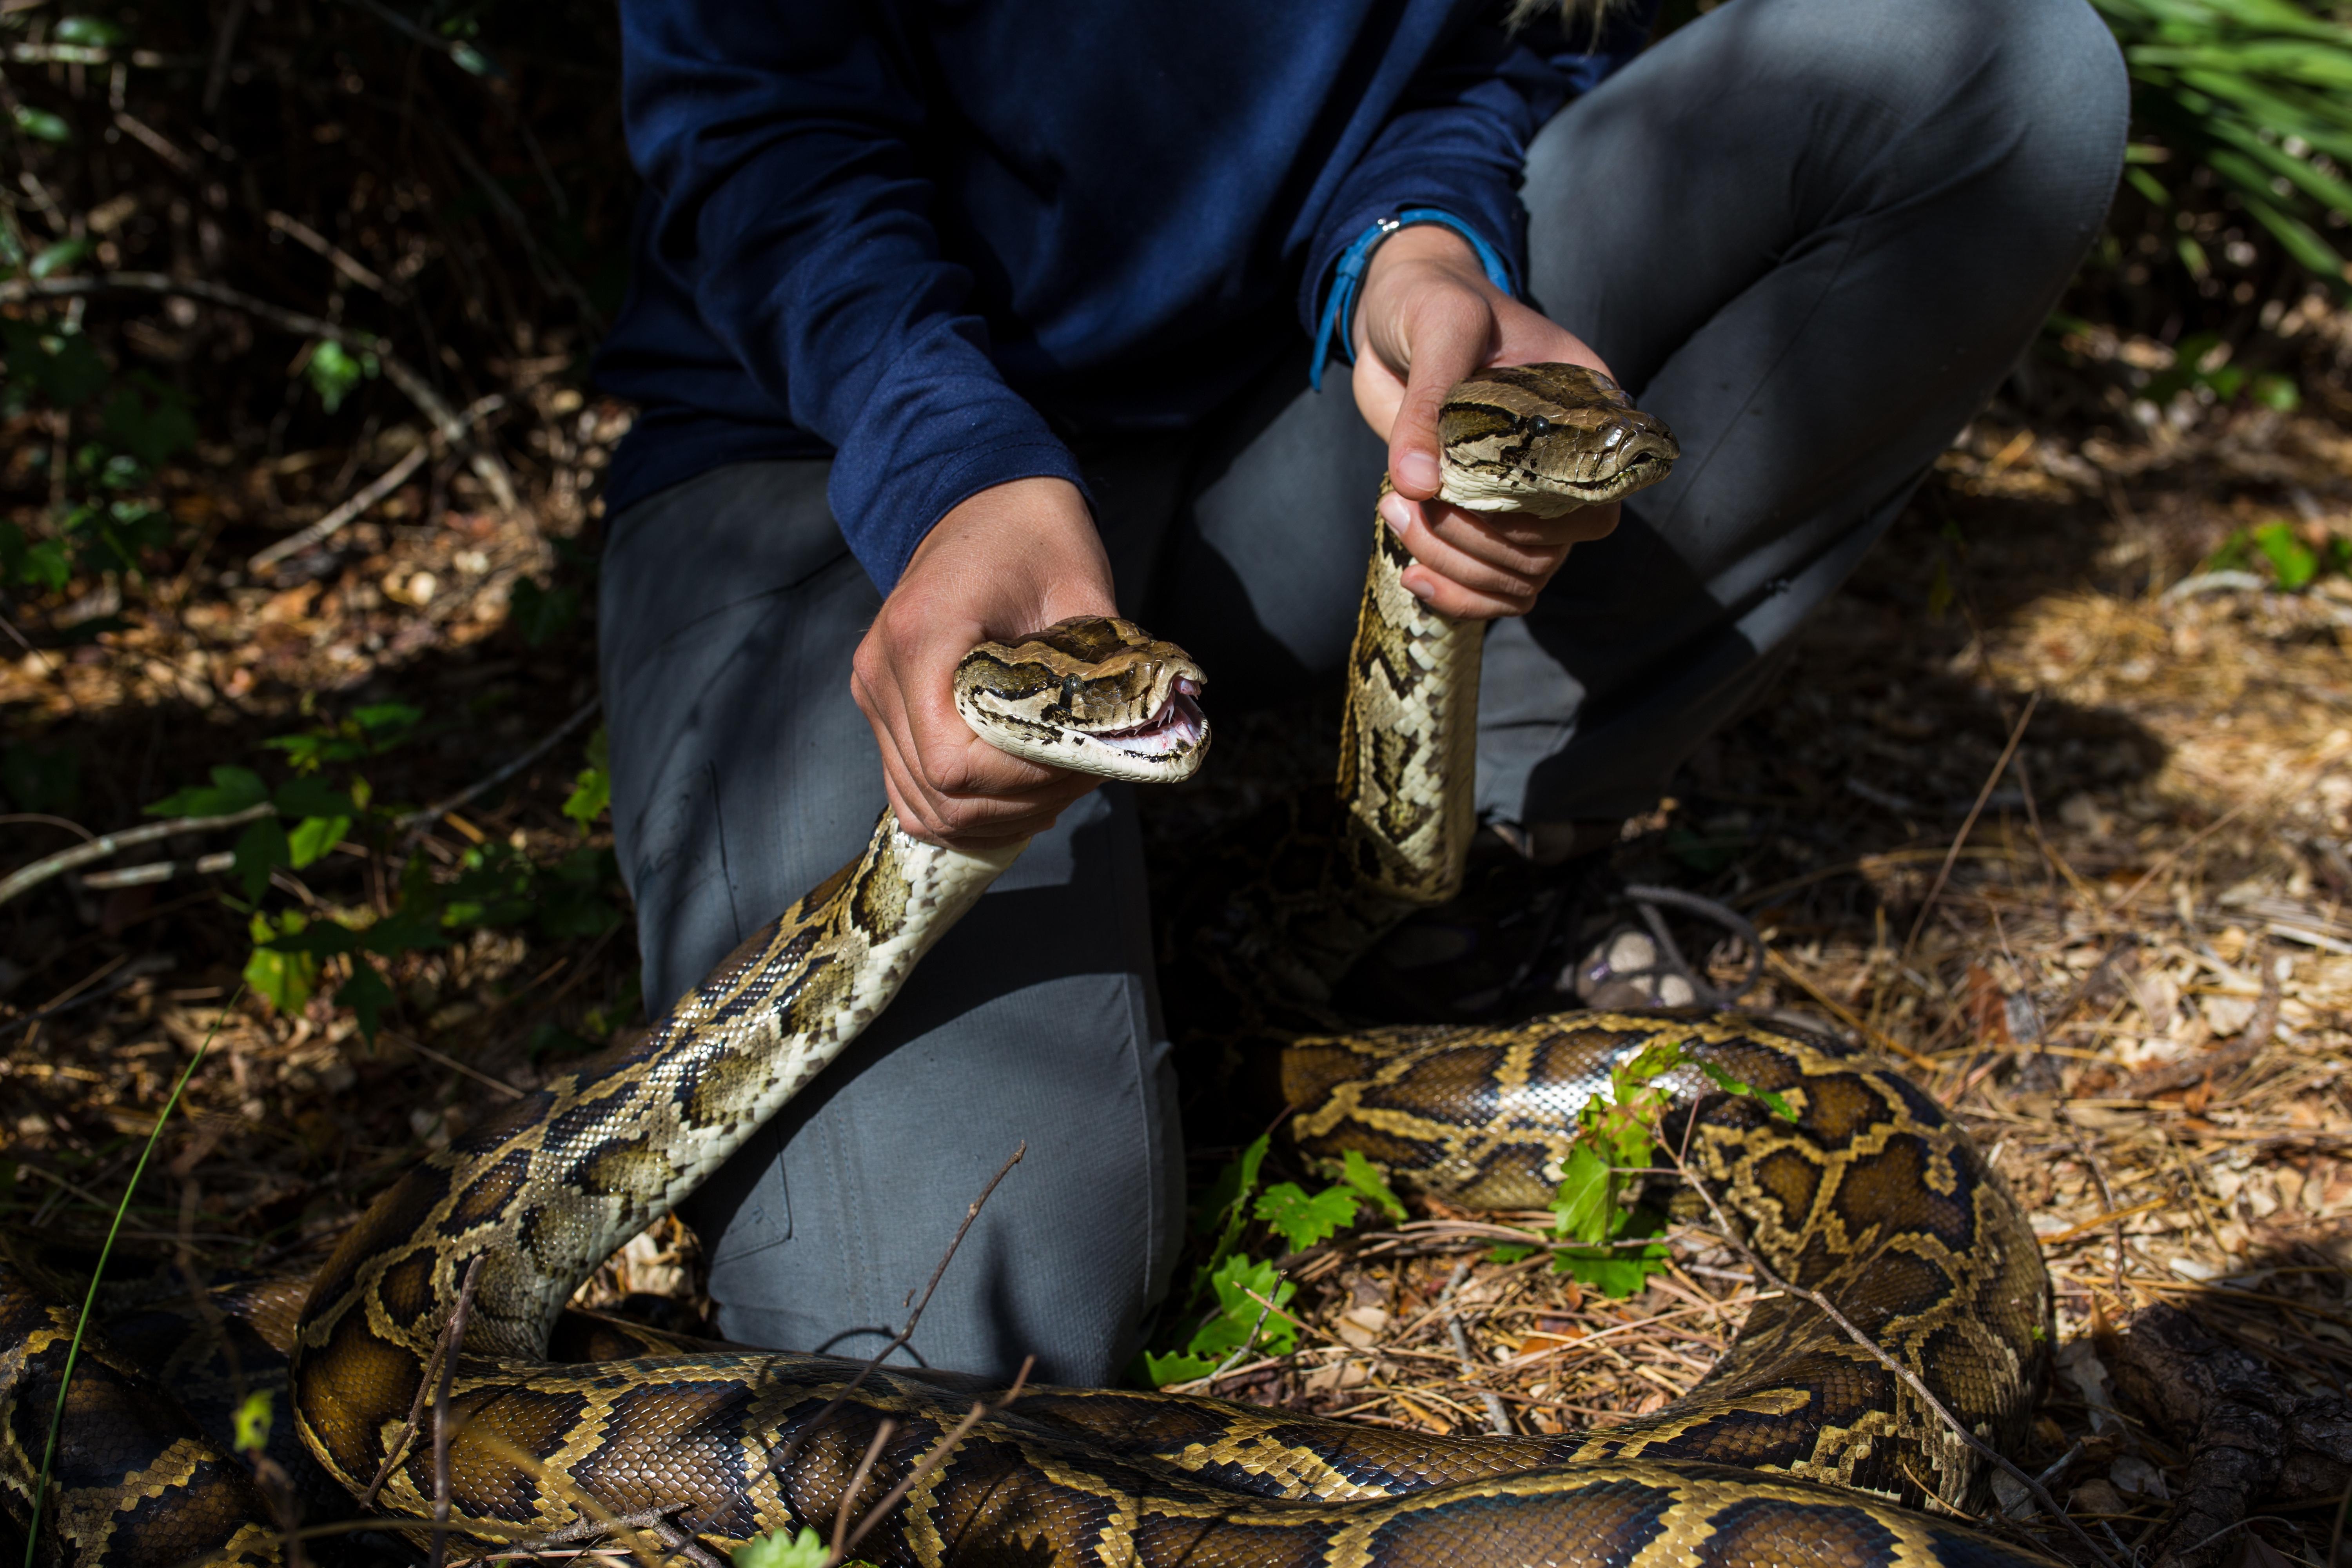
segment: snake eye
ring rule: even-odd
[[[1529,420],[1528,428],[1530,435],[1534,437],[1541,437],[1549,434],[1553,426],[1547,416],[1537,415]]]

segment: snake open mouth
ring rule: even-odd
[[[1202,688],[1190,679],[1178,678],[1152,718],[1143,724],[1124,729],[1092,732],[1088,738],[1118,750],[1141,755],[1163,755],[1197,742],[1205,730],[1205,716],[1195,700]]]

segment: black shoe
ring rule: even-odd
[[[1345,1014],[1387,1023],[1458,1024],[1530,1016],[1560,1007],[1550,983],[1567,955],[1567,934],[1591,926],[1613,891],[1605,852],[1590,853],[1550,867],[1537,867],[1492,831],[1482,831],[1473,845],[1462,893],[1442,905],[1413,912],[1387,935],[1347,974],[1334,1000]]]
[[[1629,908],[1642,920],[1640,927],[1622,921],[1584,949],[1581,958],[1559,973],[1552,988],[1559,996],[1571,995],[1595,1010],[1618,1011],[1662,1007],[1699,1007],[1717,1012],[1732,1006],[1760,980],[1765,962],[1762,940],[1749,921],[1720,902],[1670,888],[1626,884],[1612,901],[1621,909]],[[1748,965],[1746,973],[1731,987],[1719,987],[1685,957],[1665,915],[1670,910],[1727,934],[1743,947]]]

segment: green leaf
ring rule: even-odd
[[[289,859],[292,868],[300,869],[322,858],[342,841],[352,824],[348,816],[304,817],[287,837]]]
[[[262,912],[254,913],[249,930],[257,946],[245,966],[244,980],[280,1012],[299,1012],[314,992],[319,971],[319,960],[311,954],[265,945],[300,933],[308,921],[299,911],[288,911],[276,925]]]
[[[2301,398],[2299,388],[2292,379],[2273,373],[2265,373],[2253,378],[2248,394],[2254,402],[2282,414],[2292,414],[2300,407]]]
[[[1932,620],[1941,621],[1950,609],[1957,597],[1948,563],[1940,558],[1936,564],[1927,599],[1927,612]]]
[[[1775,1117],[1794,1123],[1799,1119],[1783,1096],[1774,1091],[1759,1089],[1711,1062],[1699,1061],[1693,1064],[1722,1091],[1734,1096],[1757,1100]]]
[[[299,776],[280,784],[269,797],[280,815],[294,817],[357,816],[357,805],[349,794],[334,790],[314,776]]]
[[[246,769],[230,765],[219,765],[210,769],[211,786],[194,786],[178,792],[145,808],[147,815],[164,817],[226,816],[268,801],[270,794],[258,775]]]
[[[79,331],[47,332],[32,322],[0,321],[0,340],[6,342],[9,377],[30,385],[59,407],[73,407],[88,400],[110,383],[112,373],[86,334]]]
[[[795,1536],[783,1530],[755,1538],[731,1554],[732,1568],[823,1568],[830,1553],[824,1540],[814,1529],[803,1528]]]
[[[1195,1215],[1195,1228],[1205,1234],[1219,1230],[1221,1237],[1212,1250],[1212,1265],[1222,1260],[1231,1249],[1247,1218],[1247,1201],[1256,1192],[1258,1173],[1270,1142],[1270,1135],[1262,1135],[1221,1170]]]
[[[410,704],[394,701],[363,706],[352,710],[352,719],[365,733],[370,743],[379,752],[406,741],[425,717],[424,710]]]
[[[68,553],[62,545],[53,541],[46,541],[29,547],[18,574],[28,584],[54,593],[63,592],[70,578],[70,563]]]
[[[1654,1245],[1634,1251],[1563,1249],[1554,1257],[1554,1271],[1569,1274],[1580,1283],[1595,1288],[1612,1299],[1622,1299],[1641,1291],[1651,1276],[1664,1271],[1667,1254],[1665,1247]]]
[[[20,103],[16,107],[13,118],[16,128],[25,134],[37,140],[54,144],[64,144],[72,142],[72,132],[66,121],[57,114]],[[42,256],[53,255],[68,247],[76,247],[67,260],[75,259],[91,248],[87,241],[75,240],[49,247]],[[37,258],[33,264],[33,275],[37,278],[49,275],[41,268],[41,258]]]
[[[1271,1225],[1296,1251],[1305,1250],[1336,1233],[1354,1221],[1360,1195],[1346,1186],[1337,1186],[1311,1196],[1296,1184],[1284,1183],[1269,1187],[1255,1205],[1255,1217]]]
[[[1557,1215],[1556,1235],[1589,1243],[1607,1239],[1611,1219],[1616,1207],[1610,1162],[1581,1142],[1571,1152],[1563,1175],[1549,1206]]]
[[[319,342],[307,362],[304,374],[318,395],[326,412],[333,414],[362,380],[374,378],[381,369],[376,355],[370,352],[354,356],[340,343],[329,338]]]
[[[26,268],[33,279],[46,279],[71,268],[92,253],[94,247],[88,239],[73,238],[58,241],[46,247],[33,257]],[[54,121],[54,115],[41,117]]]
[[[1155,1388],[1190,1381],[1208,1375],[1220,1364],[1219,1360],[1181,1352],[1160,1354],[1146,1351],[1141,1357],[1146,1375]]]
[[[1489,1248],[1487,1256],[1489,1261],[1502,1265],[1515,1264],[1525,1259],[1538,1249],[1533,1245],[1505,1243]]]
[[[110,47],[122,42],[125,37],[123,31],[112,23],[95,16],[76,15],[60,18],[52,35],[54,41],[63,44],[94,47]]]
[[[240,1453],[257,1454],[266,1449],[272,1425],[272,1397],[268,1388],[252,1390],[233,1413],[233,1447]]]
[[[241,880],[247,900],[257,900],[275,869],[290,865],[290,847],[282,824],[273,816],[265,816],[249,825],[235,845],[233,872]]]
[[[591,831],[595,821],[609,808],[611,790],[608,740],[605,727],[598,726],[585,747],[589,765],[577,774],[574,788],[561,807],[563,814],[579,824],[583,834]]]
[[[1195,1332],[1187,1348],[1193,1354],[1222,1357],[1249,1342],[1255,1329],[1255,1343],[1273,1354],[1286,1353],[1296,1345],[1297,1327],[1286,1317],[1266,1310],[1265,1301],[1286,1308],[1296,1292],[1296,1286],[1282,1279],[1272,1262],[1238,1255],[1226,1258],[1210,1277],[1221,1310],[1219,1315]]]
[[[2318,557],[2301,541],[2291,525],[2282,521],[2263,525],[2252,531],[2252,542],[2272,563],[2279,588],[2291,592],[2304,588],[2317,574]]]
[[[1345,1152],[1342,1178],[1347,1184],[1370,1199],[1394,1221],[1402,1222],[1408,1217],[1406,1209],[1379,1171],[1358,1151],[1351,1148]]]
[[[351,958],[351,976],[338,990],[335,999],[338,1005],[351,1008],[355,1013],[360,1031],[372,1044],[377,1037],[383,1008],[393,1000],[393,992],[371,962],[355,952]]]

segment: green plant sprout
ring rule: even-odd
[[[2249,529],[2236,529],[2200,568],[2204,573],[2249,570],[2258,562],[2268,563],[2277,588],[2291,593],[2305,589],[2322,574],[2352,575],[2352,540],[2331,535],[2318,550],[2306,543],[2292,524],[2281,519]]]
[[[243,972],[247,985],[281,1012],[299,1011],[318,993],[331,969],[341,974],[333,1001],[354,1011],[364,1037],[374,1039],[394,994],[380,966],[406,953],[446,946],[465,931],[526,925],[552,939],[603,935],[623,918],[606,892],[617,876],[611,850],[584,845],[546,865],[510,843],[489,839],[461,853],[453,877],[436,877],[421,853],[410,852],[380,903],[331,911],[289,908],[274,913],[260,906],[276,876],[307,868],[355,839],[380,851],[395,841],[407,816],[383,801],[354,764],[380,757],[412,740],[425,724],[424,711],[404,704],[381,702],[264,743],[284,757],[293,774],[273,787],[248,767],[215,766],[209,784],[183,789],[146,808],[150,815],[166,817],[229,816],[260,810],[236,843],[232,870],[245,897],[229,900],[247,919],[252,947]],[[564,812],[587,832],[610,803],[600,730]],[[322,777],[331,768],[341,774],[340,790]]]
[[[1691,1058],[1678,1043],[1654,1044],[1611,1069],[1608,1090],[1587,1100],[1577,1115],[1574,1146],[1549,1206],[1555,1215],[1551,1268],[1613,1299],[1633,1295],[1666,1267],[1667,1249],[1653,1238],[1664,1226],[1664,1215],[1634,1201],[1640,1181],[1659,1168],[1654,1156],[1659,1129],[1675,1096],[1663,1081],[1680,1069],[1695,1069],[1724,1093],[1756,1100],[1777,1118],[1796,1120],[1783,1096],[1746,1084],[1714,1063]],[[1520,1247],[1509,1261],[1526,1257],[1532,1247]]]
[[[1318,1245],[1357,1221],[1367,1207],[1401,1222],[1407,1211],[1377,1169],[1358,1151],[1346,1152],[1339,1182],[1312,1194],[1296,1183],[1282,1182],[1259,1191],[1259,1174],[1271,1138],[1263,1134],[1223,1168],[1195,1212],[1197,1231],[1213,1237],[1208,1258],[1195,1272],[1181,1319],[1196,1324],[1181,1349],[1164,1352],[1147,1351],[1140,1358],[1140,1373],[1155,1387],[1205,1377],[1239,1352],[1254,1347],[1279,1355],[1296,1347],[1297,1326],[1285,1311],[1297,1289],[1281,1276],[1275,1260],[1254,1256],[1240,1246],[1253,1220],[1261,1223],[1293,1253]]]

